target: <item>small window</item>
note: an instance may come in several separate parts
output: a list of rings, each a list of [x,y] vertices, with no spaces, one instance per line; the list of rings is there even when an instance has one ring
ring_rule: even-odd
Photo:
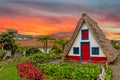
[[[73,54],[79,54],[79,47],[74,47],[73,50]]]
[[[82,30],[82,40],[88,40],[88,30]]]
[[[99,48],[97,47],[93,47],[92,50],[92,55],[99,55]]]

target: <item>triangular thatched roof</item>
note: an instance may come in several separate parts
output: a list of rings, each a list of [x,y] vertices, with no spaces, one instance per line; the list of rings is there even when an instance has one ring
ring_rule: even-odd
[[[110,63],[116,60],[117,56],[118,56],[118,52],[116,51],[108,40],[105,36],[101,29],[100,29],[95,21],[90,18],[85,14],[82,14],[82,16],[77,25],[71,38],[71,40],[66,47],[66,49],[64,51],[64,59],[65,59],[71,48],[80,30],[83,24],[86,24],[90,30],[92,34],[101,48],[103,52],[106,56],[108,61],[108,63]]]

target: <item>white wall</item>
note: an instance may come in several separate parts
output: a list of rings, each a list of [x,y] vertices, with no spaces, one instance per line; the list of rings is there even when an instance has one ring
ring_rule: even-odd
[[[45,52],[44,49],[45,48],[39,48],[39,50],[42,50],[40,51]],[[49,53],[50,49],[51,48],[47,48],[47,53]]]
[[[80,47],[82,41],[83,42],[90,42],[90,56],[101,57],[105,57],[104,53],[103,52],[98,44],[95,39],[91,32],[85,24],[84,23],[79,33],[78,34],[78,35],[75,40],[75,41],[72,46],[70,50],[68,55],[79,56],[82,54],[80,53],[82,51],[80,51],[81,49],[81,45]],[[88,29],[89,31],[89,40],[82,40],[81,37],[81,30],[85,30],[83,29]],[[92,49],[91,51],[92,47],[99,47],[99,55],[92,55]],[[79,50],[80,52],[79,51],[80,54],[73,54],[73,47],[79,47]]]

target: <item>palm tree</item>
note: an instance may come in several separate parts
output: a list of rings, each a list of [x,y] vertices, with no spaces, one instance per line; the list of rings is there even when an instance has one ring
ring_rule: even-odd
[[[65,46],[69,41],[70,40],[58,39],[54,41],[56,42],[55,43],[62,45],[62,48],[64,52]]]
[[[43,42],[44,46],[45,47],[43,47],[45,52],[47,53],[48,43],[49,40],[53,40],[53,38],[54,40],[53,35],[40,35],[42,36],[38,36],[37,39],[39,41]]]

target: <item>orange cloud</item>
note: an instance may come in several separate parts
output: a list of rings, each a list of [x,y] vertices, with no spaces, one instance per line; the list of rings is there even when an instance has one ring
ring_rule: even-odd
[[[51,34],[55,34],[60,32],[64,33],[65,32],[70,32],[74,31],[74,27],[75,28],[78,21],[78,18],[69,17],[65,16],[38,16],[21,17],[17,16],[19,17],[12,18],[0,17],[0,25],[3,25],[1,26],[0,27],[0,32],[2,32],[6,30],[4,29],[11,28],[17,30],[21,34],[32,35],[36,35]],[[113,28],[115,26],[119,25],[119,23],[114,21],[103,20],[103,21],[99,19],[100,17],[98,16],[98,19],[93,19],[95,20],[106,35],[108,39],[113,39],[120,40],[120,36],[115,34],[114,34],[117,29]],[[68,37],[68,33],[67,35],[63,34],[61,35],[65,35],[63,36],[61,36],[65,38],[66,35],[66,37],[68,40],[71,33]]]
[[[36,35],[47,34],[51,34],[59,32],[63,31],[61,32],[66,32],[73,31],[74,28],[76,24],[77,19],[70,17],[56,17],[54,18],[53,16],[53,20],[55,20],[51,22],[49,19],[48,17],[48,19],[44,19],[44,17],[40,18],[42,17],[37,18],[35,17],[25,17],[27,18],[23,17],[19,17],[15,18],[11,19],[13,18],[0,18],[0,24],[4,26],[4,28],[10,28],[18,30],[19,33],[23,34]]]

